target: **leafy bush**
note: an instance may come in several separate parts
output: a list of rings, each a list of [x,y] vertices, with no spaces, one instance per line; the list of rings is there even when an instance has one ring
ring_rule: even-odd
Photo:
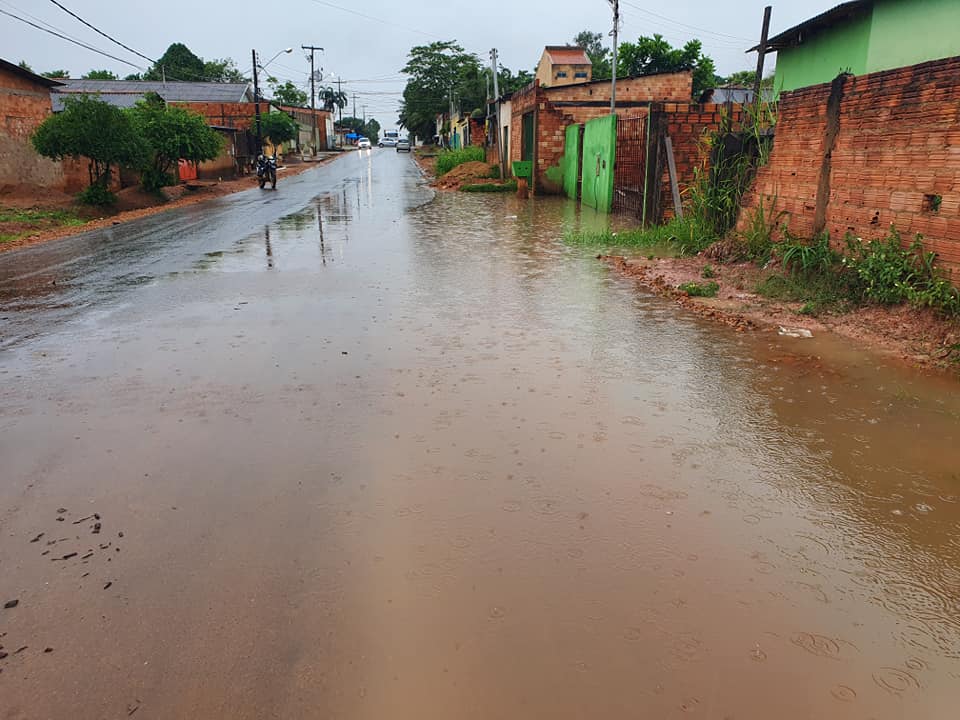
[[[436,171],[438,176],[443,175],[458,166],[470,162],[481,162],[486,160],[486,153],[484,148],[475,146],[470,146],[465,148],[454,150],[447,150],[439,154],[437,158]]]
[[[719,284],[714,281],[702,284],[693,282],[684,283],[678,286],[678,289],[684,292],[691,297],[715,297],[719,289]]]
[[[103,185],[99,183],[95,183],[90,185],[77,195],[78,201],[83,204],[97,206],[107,206],[116,203],[116,195]]]
[[[919,241],[915,242],[910,252],[903,249],[899,233],[893,228],[886,238],[865,243],[860,239],[848,235],[846,242],[849,255],[842,260],[857,276],[862,286],[862,294],[865,299],[883,304],[898,304],[909,299],[912,285],[918,274],[915,249]]]
[[[840,254],[831,247],[828,234],[822,233],[818,238],[811,242],[800,240],[786,233],[787,237],[776,246],[775,251],[780,258],[784,268],[795,274],[809,274],[829,271],[837,262],[840,258]]]
[[[701,277],[706,279],[710,279],[716,277],[716,272],[712,265],[708,264],[704,266],[701,272]]]
[[[750,216],[747,224],[741,235],[744,242],[743,254],[746,259],[761,265],[766,264],[770,259],[773,247],[773,233],[780,221],[788,215],[785,211],[776,212],[777,197],[773,197],[770,202],[769,208],[765,210],[763,198],[761,196],[757,206]]]

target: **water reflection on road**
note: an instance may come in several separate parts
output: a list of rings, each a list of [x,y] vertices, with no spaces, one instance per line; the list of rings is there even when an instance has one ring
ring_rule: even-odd
[[[17,305],[17,279],[7,283],[3,313],[15,329],[35,317],[37,332],[0,355],[0,449],[7,471],[0,487],[3,578],[24,597],[2,643],[57,650],[0,661],[0,690],[18,717],[115,717],[136,702],[146,717],[488,718],[492,717],[953,718],[960,695],[960,403],[953,381],[911,374],[827,339],[801,340],[717,328],[613,275],[589,254],[557,242],[566,230],[606,222],[561,200],[429,194],[406,157],[377,152],[342,159],[321,183],[287,186],[304,201],[275,216],[252,207],[262,196],[235,201],[243,217],[226,232],[204,219],[166,255],[156,249],[169,225],[143,231],[151,269],[143,283],[107,294],[85,285],[88,311],[64,317],[55,310],[74,296],[49,288],[37,305]],[[96,511],[121,551],[52,563],[30,539],[40,531],[56,537],[60,506],[70,519]],[[50,692],[68,675],[77,684],[70,697]]]

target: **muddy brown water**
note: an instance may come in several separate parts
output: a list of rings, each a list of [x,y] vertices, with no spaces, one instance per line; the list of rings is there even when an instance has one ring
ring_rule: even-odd
[[[588,253],[557,242],[566,229],[605,222],[562,201],[445,194],[432,199],[408,157],[376,152],[347,158],[282,184],[275,195],[254,192],[0,260],[0,601],[20,599],[0,616],[0,718],[637,718],[955,718],[960,700],[960,397],[955,380],[913,374],[828,338],[792,339],[713,326],[615,276]]]

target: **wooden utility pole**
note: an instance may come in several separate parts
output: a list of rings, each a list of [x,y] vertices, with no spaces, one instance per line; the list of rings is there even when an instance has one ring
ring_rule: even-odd
[[[499,158],[499,174],[501,182],[504,179],[506,158],[505,159],[503,145],[501,138],[500,110],[500,99],[498,77],[498,50],[495,48],[490,51],[493,78],[494,98],[494,107],[495,109],[494,120],[496,124],[494,136],[496,139]]]
[[[619,0],[608,0],[613,9],[613,27],[612,31],[613,43],[612,66],[611,99],[611,114],[615,114],[616,100],[616,88],[617,72],[618,50],[619,14]]]
[[[754,85],[754,101],[758,106],[761,101],[761,86],[769,27],[771,15],[772,6],[766,6],[764,12],[760,43],[758,47],[758,56],[756,74]]]
[[[258,72],[256,52],[254,48],[252,51],[253,75],[255,114],[256,135],[257,147],[257,156],[262,155],[263,151],[262,146],[261,118],[260,107],[260,100],[258,80]]]
[[[311,94],[311,104],[313,131],[312,137],[313,149],[313,154],[316,155],[318,147],[318,131],[315,98],[316,100],[315,85],[315,73],[314,54],[316,50],[324,51],[322,47],[301,45],[302,49],[310,51],[310,72]]]

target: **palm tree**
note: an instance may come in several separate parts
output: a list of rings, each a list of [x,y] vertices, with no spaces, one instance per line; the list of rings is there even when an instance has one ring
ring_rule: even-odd
[[[342,108],[346,107],[348,100],[346,93],[336,90],[333,86],[324,87],[319,90],[319,97],[323,104],[323,109],[332,112],[335,107]]]

